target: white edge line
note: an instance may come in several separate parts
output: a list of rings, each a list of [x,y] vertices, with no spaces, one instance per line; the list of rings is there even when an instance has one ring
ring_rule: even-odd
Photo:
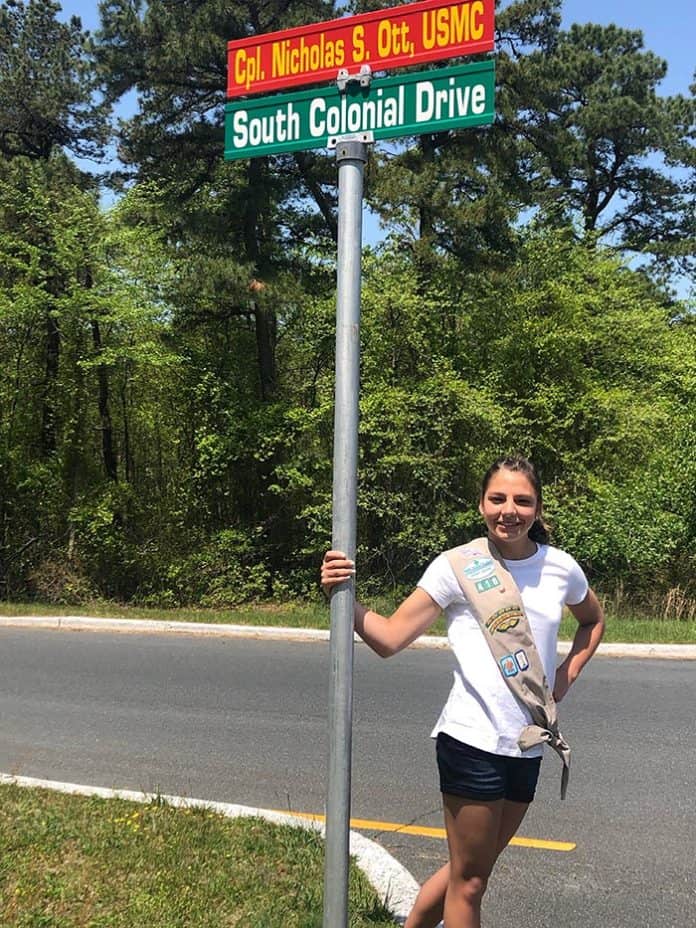
[[[117,619],[75,616],[0,616],[0,627],[29,627],[68,631],[105,631],[139,633],[156,633],[278,640],[303,641],[329,641],[329,630],[302,628],[271,627],[161,620]],[[596,656],[636,658],[652,658],[682,660],[696,660],[696,645],[659,644],[601,643]],[[411,648],[446,649],[449,645],[446,637],[423,635],[411,644]],[[565,655],[572,644],[567,641],[558,641],[559,654]],[[355,634],[355,642],[362,643],[359,639]]]
[[[323,836],[325,832],[325,824],[287,813],[216,801],[68,783],[0,773],[0,784],[47,789],[64,793],[122,799],[146,804],[159,798],[172,806],[180,808],[207,808],[230,818],[241,817],[258,817],[277,824],[286,824],[318,832]],[[382,847],[375,842],[356,832],[350,831],[350,852],[384,903],[395,916],[396,921],[403,923],[412,906],[420,887],[412,875]]]

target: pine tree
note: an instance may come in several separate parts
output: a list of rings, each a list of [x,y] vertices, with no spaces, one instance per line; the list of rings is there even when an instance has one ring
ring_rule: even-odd
[[[109,133],[108,108],[99,97],[89,34],[83,31],[79,18],[73,17],[69,23],[58,22],[57,15],[62,9],[55,0],[0,0],[0,152],[7,157],[22,155],[35,159],[47,159],[55,148],[63,148],[75,156],[96,158],[101,154]]]

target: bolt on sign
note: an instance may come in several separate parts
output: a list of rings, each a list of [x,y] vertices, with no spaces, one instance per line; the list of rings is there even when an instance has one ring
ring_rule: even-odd
[[[230,160],[301,150],[327,147],[330,140],[349,134],[371,133],[375,140],[492,123],[494,116],[495,63],[491,60],[422,72],[412,72],[372,81],[368,89],[351,83],[342,94],[335,85],[227,103],[225,118],[225,159]]]
[[[406,5],[231,41],[228,45],[228,98],[273,91],[334,79],[339,69],[355,69],[367,64],[374,71],[433,62],[454,57],[489,51],[494,47],[494,0],[421,0]]]

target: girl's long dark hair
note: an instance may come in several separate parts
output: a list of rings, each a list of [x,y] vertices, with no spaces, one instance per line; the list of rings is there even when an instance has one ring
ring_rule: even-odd
[[[521,472],[528,478],[534,489],[537,497],[540,513],[527,535],[533,541],[540,544],[549,544],[550,539],[548,527],[542,517],[542,504],[543,500],[541,479],[533,463],[528,459],[519,455],[511,455],[498,458],[489,468],[483,477],[481,489],[481,499],[483,499],[493,475],[502,469]]]

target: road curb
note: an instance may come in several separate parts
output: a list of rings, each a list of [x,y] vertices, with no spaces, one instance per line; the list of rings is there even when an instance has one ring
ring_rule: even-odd
[[[320,629],[252,626],[160,620],[118,619],[77,616],[0,616],[0,627],[28,627],[67,631],[108,631],[124,633],[165,634],[299,641],[329,641],[329,631]],[[602,643],[595,656],[614,658],[649,658],[675,660],[696,660],[696,645],[660,644]],[[447,638],[438,636],[422,636],[409,646],[415,648],[444,649],[448,647]],[[559,653],[566,653],[570,646],[569,641],[559,641]],[[361,643],[359,638],[355,635],[356,642]]]
[[[319,832],[323,837],[325,830],[323,823],[287,813],[216,801],[60,782],[0,773],[0,784],[32,788],[42,788],[65,793],[106,798],[118,798],[141,803],[148,803],[158,799],[178,808],[205,808],[218,812],[227,817],[259,817],[276,824],[286,824]],[[419,886],[411,874],[383,848],[375,842],[356,832],[350,830],[350,853],[398,922],[403,923],[415,900]]]

